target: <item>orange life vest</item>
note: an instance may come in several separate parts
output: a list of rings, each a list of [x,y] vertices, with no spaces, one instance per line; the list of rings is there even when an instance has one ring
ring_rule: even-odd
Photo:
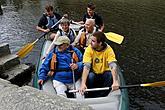
[[[86,41],[87,37],[86,39],[86,33],[84,32],[82,32],[80,38],[79,43],[80,47],[84,48],[85,46],[86,48]]]
[[[55,72],[57,63],[57,57],[56,53],[53,53],[53,54],[50,65],[50,70],[48,74],[48,76],[53,76]],[[70,51],[68,52],[72,54],[72,56],[73,62],[71,63],[75,63],[79,61],[79,59],[75,51],[73,49]],[[71,48],[73,48],[72,46]]]
[[[87,43],[86,31],[85,27],[80,36],[79,45],[81,48],[87,47],[86,43]],[[96,31],[98,31],[98,27],[96,27]]]

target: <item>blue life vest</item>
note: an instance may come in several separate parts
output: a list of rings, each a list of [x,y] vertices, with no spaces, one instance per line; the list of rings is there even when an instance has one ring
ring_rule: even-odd
[[[61,36],[65,35],[70,39],[70,43],[73,43],[76,36],[73,30],[73,29],[70,28],[69,32],[67,33],[65,32],[60,29],[59,28],[60,34]]]
[[[52,26],[58,22],[58,20],[55,15],[52,17],[46,16],[47,20],[48,23],[47,23],[46,27],[50,29]]]

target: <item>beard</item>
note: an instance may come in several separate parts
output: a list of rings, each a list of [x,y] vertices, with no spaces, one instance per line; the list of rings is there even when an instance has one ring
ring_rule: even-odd
[[[91,47],[95,50],[97,49],[97,46],[96,46],[91,43]]]

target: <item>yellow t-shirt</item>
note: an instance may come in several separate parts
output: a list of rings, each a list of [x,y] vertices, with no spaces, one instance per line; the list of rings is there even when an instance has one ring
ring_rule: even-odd
[[[85,52],[83,58],[83,63],[90,63],[91,65],[91,69],[92,69],[94,73],[99,74],[101,74],[105,71],[111,70],[110,69],[108,64],[113,61],[116,61],[115,55],[113,50],[108,44],[105,50],[104,48],[104,50],[99,52],[94,50],[94,48],[93,50],[90,44],[85,50]]]

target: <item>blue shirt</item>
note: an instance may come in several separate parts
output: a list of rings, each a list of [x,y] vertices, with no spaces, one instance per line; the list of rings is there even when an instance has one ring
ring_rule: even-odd
[[[56,53],[57,59],[57,65],[56,70],[57,70],[53,76],[53,79],[61,82],[65,84],[65,83],[70,84],[68,83],[73,83],[73,73],[70,67],[70,65],[72,62],[72,53],[68,51],[72,50],[70,49],[72,48],[75,53],[76,51],[76,53],[78,57],[79,61],[75,63],[78,65],[78,69],[74,70],[75,78],[76,81],[80,78],[82,73],[83,67],[82,59],[83,59],[81,52],[76,48],[74,47],[69,47],[66,51],[62,52],[59,52],[57,48],[56,48],[51,52],[49,54],[43,63],[40,69],[39,75],[39,79],[42,80],[47,80],[48,76],[47,75],[50,70],[50,65],[51,59],[53,55],[54,51]]]

